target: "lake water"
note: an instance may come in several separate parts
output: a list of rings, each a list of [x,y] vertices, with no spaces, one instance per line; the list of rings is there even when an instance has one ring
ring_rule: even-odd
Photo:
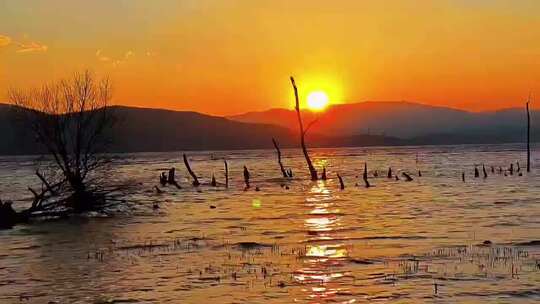
[[[118,155],[108,178],[117,181],[129,181],[134,187],[122,212],[112,217],[84,217],[22,225],[0,232],[0,303],[187,303],[362,303],[381,302],[404,303],[535,303],[540,301],[540,161],[540,147],[533,148],[533,171],[526,174],[523,145],[484,145],[478,146],[313,149],[312,156],[317,167],[327,166],[329,180],[310,182],[299,150],[284,150],[284,165],[293,169],[295,176],[291,181],[281,179],[274,150],[202,152],[189,152],[192,168],[207,184],[213,171],[219,181],[223,181],[223,157],[229,160],[231,188],[202,186],[197,189],[190,186],[180,153],[149,153]],[[27,185],[35,184],[33,157],[0,157],[0,198],[15,200],[17,209],[26,204],[17,200],[28,197]],[[158,195],[154,189],[161,169],[175,166],[183,189],[160,187],[165,192]],[[506,168],[519,160],[523,176],[491,173],[491,166]],[[415,179],[410,182],[385,178],[389,165],[396,172],[409,172]],[[252,174],[252,189],[244,191],[242,170],[245,164]],[[371,187],[366,190],[361,179],[365,160],[368,164]],[[343,176],[347,189],[340,190],[335,173]],[[475,163],[480,165],[480,179],[473,176]],[[481,164],[485,164],[489,175],[485,180],[482,176]],[[151,208],[154,202],[160,203],[158,211]],[[466,174],[466,183],[461,180],[463,170]],[[380,177],[372,177],[376,169]]]

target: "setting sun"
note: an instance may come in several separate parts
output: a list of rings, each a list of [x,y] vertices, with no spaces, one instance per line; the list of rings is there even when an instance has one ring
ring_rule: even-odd
[[[320,111],[324,110],[327,106],[329,101],[326,93],[321,91],[316,91],[310,93],[307,98],[307,104],[309,109],[313,111]]]

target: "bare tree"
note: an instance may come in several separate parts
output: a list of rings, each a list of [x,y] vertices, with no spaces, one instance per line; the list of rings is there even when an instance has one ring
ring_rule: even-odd
[[[312,121],[309,126],[305,129],[304,128],[301,116],[300,108],[299,103],[298,91],[293,77],[291,75],[290,79],[294,90],[295,98],[295,108],[299,125],[301,147],[307,163],[311,178],[314,181],[318,180],[317,172],[313,165],[307,150],[305,143],[305,137],[306,133],[315,121]]]
[[[107,163],[107,159],[102,155],[108,142],[105,136],[107,129],[111,127],[114,120],[109,107],[112,90],[110,81],[106,78],[102,79],[96,79],[92,72],[86,71],[81,73],[76,73],[70,78],[29,90],[10,89],[8,95],[11,103],[15,105],[20,118],[26,129],[30,129],[36,140],[53,159],[51,166],[45,172],[35,171],[42,183],[42,188],[40,192],[30,189],[34,193],[35,199],[30,211],[47,209],[45,203],[52,197],[63,196],[62,200],[56,202],[57,206],[60,202],[77,211],[93,210],[104,199],[98,193],[95,182],[99,178],[95,173]]]
[[[527,124],[527,172],[530,172],[530,148],[530,116],[529,105],[531,98],[530,94],[527,102],[526,103]]]

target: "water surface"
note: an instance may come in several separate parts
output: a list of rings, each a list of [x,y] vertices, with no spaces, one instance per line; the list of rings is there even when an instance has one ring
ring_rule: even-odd
[[[223,157],[230,163],[231,188],[203,186],[192,188],[179,153],[141,153],[116,156],[109,178],[114,181],[128,181],[136,187],[126,198],[126,207],[114,217],[87,217],[17,226],[14,230],[0,231],[0,303],[168,303],[370,303],[376,301],[399,303],[464,303],[539,302],[540,295],[540,166],[528,174],[524,172],[525,154],[521,145],[487,145],[477,146],[313,149],[313,156],[317,169],[326,166],[329,180],[311,183],[307,178],[304,162],[299,150],[284,150],[284,165],[294,170],[294,180],[282,180],[273,150],[201,152],[189,152],[192,167],[206,184],[214,172],[218,181],[223,181]],[[0,198],[16,200],[16,208],[23,208],[28,194],[27,187],[37,182],[32,175],[36,165],[33,157],[1,157],[0,162]],[[164,193],[158,195],[154,190],[160,170],[175,166],[183,189],[160,186]],[[523,176],[491,173],[491,166],[505,168],[520,161]],[[394,173],[409,172],[415,181],[388,179],[385,173],[390,165]],[[252,174],[252,188],[244,192],[242,169],[245,164]],[[485,164],[489,175],[486,179],[473,177],[474,164]],[[367,161],[372,188],[366,189],[361,180],[363,165]],[[335,173],[343,176],[347,189],[340,191]],[[536,148],[533,152],[533,163],[540,163]],[[154,202],[160,203],[158,211],[151,208]],[[463,171],[467,173],[465,183],[460,179]]]

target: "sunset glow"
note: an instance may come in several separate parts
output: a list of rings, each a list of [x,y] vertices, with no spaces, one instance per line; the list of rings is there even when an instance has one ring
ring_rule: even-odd
[[[521,106],[529,92],[540,92],[540,34],[539,1],[449,1],[377,1],[342,0],[337,6],[321,0],[286,0],[123,1],[36,1],[29,5],[26,1],[6,0],[0,6],[0,102],[6,102],[7,87],[33,86],[66,76],[75,71],[88,68],[103,76],[109,75],[114,84],[114,103],[133,106],[189,110],[219,115],[234,114],[277,107],[290,109],[293,102],[287,77],[295,75],[303,101],[312,90],[324,90],[333,104],[369,101],[412,101],[476,111]],[[332,89],[339,89],[337,96]]]

